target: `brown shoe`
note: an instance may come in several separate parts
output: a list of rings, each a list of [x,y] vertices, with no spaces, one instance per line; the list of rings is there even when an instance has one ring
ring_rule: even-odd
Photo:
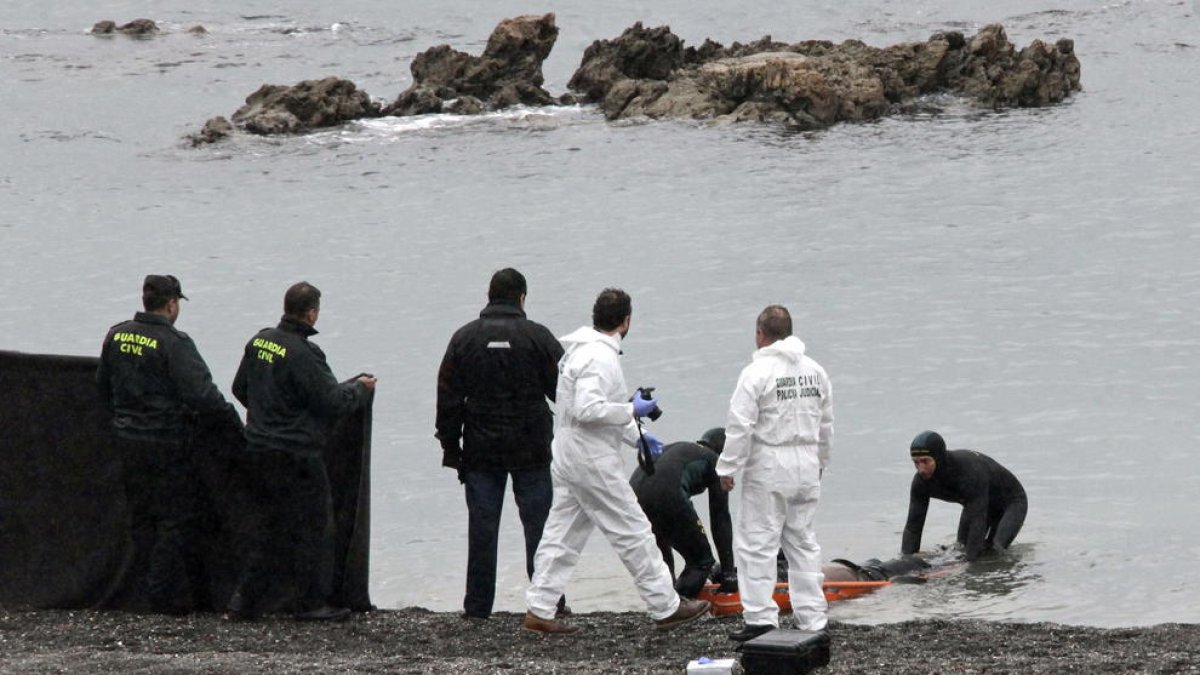
[[[523,628],[532,631],[547,634],[570,634],[578,631],[579,627],[566,625],[553,620],[543,619],[527,611],[523,624]]]
[[[685,599],[681,598],[678,609],[671,615],[663,619],[655,621],[655,628],[660,631],[665,631],[694,620],[708,612],[710,608],[710,602],[705,600]]]

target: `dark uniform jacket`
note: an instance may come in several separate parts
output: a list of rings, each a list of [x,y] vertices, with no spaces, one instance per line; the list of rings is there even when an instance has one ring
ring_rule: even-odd
[[[985,548],[990,520],[996,520],[1013,501],[1027,499],[1023,487],[1015,476],[991,457],[973,450],[952,450],[945,452],[938,461],[934,474],[927,480],[916,474],[911,484],[909,512],[902,539],[902,553],[911,554],[919,550],[930,498],[961,504],[964,508],[960,519],[959,542],[965,546],[967,560],[975,560]]]
[[[208,368],[190,337],[173,327],[169,319],[159,314],[138,311],[134,319],[112,326],[105,339],[96,378],[102,402],[112,413],[112,424],[119,437],[131,440],[184,442],[194,415],[214,416],[239,427],[241,423],[236,411],[215,386]]]
[[[551,459],[550,447],[553,436],[553,416],[546,399],[554,400],[558,374],[557,365],[564,351],[557,339],[543,326],[526,318],[525,313],[515,304],[498,301],[490,303],[480,314],[480,318],[465,325],[454,334],[439,369],[436,429],[444,448],[456,446],[461,439],[461,468],[514,470],[549,466]]]
[[[365,401],[367,388],[356,380],[340,384],[332,374],[322,350],[307,339],[318,332],[312,326],[285,316],[276,327],[263,329],[248,342],[233,384],[233,395],[247,407],[246,440],[252,446],[309,455],[318,454],[324,446],[329,429],[336,418],[349,413]]]
[[[682,511],[692,511],[691,498],[707,490],[713,541],[722,570],[735,570],[732,549],[732,527],[727,494],[722,488],[715,468],[720,455],[711,449],[697,443],[677,442],[668,445],[654,463],[654,473],[648,476],[639,465],[631,477],[630,483],[644,511],[653,524],[662,524],[664,519],[674,517]],[[681,527],[702,527],[697,519],[691,521],[675,523],[673,529]]]

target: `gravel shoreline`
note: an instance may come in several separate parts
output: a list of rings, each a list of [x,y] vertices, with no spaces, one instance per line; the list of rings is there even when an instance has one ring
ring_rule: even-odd
[[[669,632],[656,634],[645,614],[597,612],[570,617],[583,630],[572,636],[544,636],[520,630],[521,615],[501,612],[486,621],[467,621],[454,614],[409,608],[356,614],[341,624],[308,624],[277,616],[251,623],[226,622],[217,613],[174,617],[117,612],[50,610],[26,611],[0,610],[0,672],[7,673],[454,673],[461,675],[492,673],[682,673],[688,661],[704,654],[713,658],[735,656],[726,634],[740,627],[740,617],[708,618]],[[1200,624],[1177,624],[1111,629],[1041,623],[1029,624],[970,621],[924,620],[871,626],[831,622],[832,661],[821,673],[1200,673]]]

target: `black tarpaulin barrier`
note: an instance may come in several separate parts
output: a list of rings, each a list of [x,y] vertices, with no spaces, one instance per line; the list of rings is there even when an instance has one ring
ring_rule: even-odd
[[[94,381],[99,358],[0,352],[0,607],[146,609],[149,605],[140,590],[142,571],[134,554],[123,487],[122,463]],[[241,439],[200,422],[192,433],[193,454],[204,497],[199,516],[198,557],[204,571],[194,592],[199,609],[224,609],[239,571],[246,520],[245,478],[236,468]],[[336,528],[334,603],[363,611],[373,608],[369,598],[370,446],[373,396],[364,407],[335,424],[324,454],[332,488]],[[276,579],[266,608],[279,609],[292,592],[293,579]]]

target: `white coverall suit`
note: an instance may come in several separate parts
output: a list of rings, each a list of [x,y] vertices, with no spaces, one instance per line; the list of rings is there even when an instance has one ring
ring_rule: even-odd
[[[782,548],[789,565],[789,587],[794,619],[799,630],[819,631],[825,628],[827,603],[823,595],[820,550],[812,527],[820,493],[820,474],[828,462],[833,433],[831,385],[825,370],[805,353],[805,344],[793,335],[756,350],[751,363],[742,370],[731,400],[726,429],[726,442],[716,469],[719,476],[728,477],[742,472],[740,505],[733,543],[745,625],[779,625],[778,608],[772,597],[777,575],[776,554]]]
[[[552,444],[554,499],[534,561],[534,575],[525,596],[528,609],[539,618],[551,619],[590,534],[597,527],[605,535],[632,576],[653,620],[668,618],[678,609],[680,602],[667,567],[660,554],[648,520],[630,487],[620,452],[622,444],[636,445],[637,431],[627,388],[619,360],[620,338],[585,326],[560,339],[566,351],[560,363],[557,389],[558,427]]]

